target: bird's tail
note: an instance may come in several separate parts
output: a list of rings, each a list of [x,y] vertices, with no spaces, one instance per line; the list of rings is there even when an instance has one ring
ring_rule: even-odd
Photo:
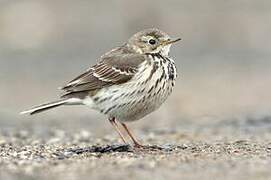
[[[20,114],[29,114],[31,115],[45,111],[59,106],[67,104],[70,102],[70,99],[62,99],[60,100],[59,100],[43,104],[40,105],[32,108],[28,110],[20,112]]]

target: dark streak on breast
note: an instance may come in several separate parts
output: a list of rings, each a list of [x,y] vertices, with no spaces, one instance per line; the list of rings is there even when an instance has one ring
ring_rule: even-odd
[[[107,109],[104,113],[105,114],[106,114],[116,107],[118,105],[115,105]]]
[[[168,68],[169,78],[170,80],[174,80],[175,71],[173,66],[175,65],[171,64],[173,63],[169,61]]]
[[[148,93],[151,93],[152,89],[153,91],[154,86],[152,86],[151,89],[149,89]]]
[[[159,81],[159,79],[157,79],[155,84],[155,88],[157,88]]]

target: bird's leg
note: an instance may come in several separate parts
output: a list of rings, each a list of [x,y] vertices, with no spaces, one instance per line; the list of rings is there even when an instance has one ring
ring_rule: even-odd
[[[121,138],[124,143],[127,144],[128,144],[126,140],[119,129],[119,127],[117,123],[116,122],[115,118],[113,117],[108,119],[109,121],[115,129]]]
[[[130,138],[131,138],[133,142],[135,147],[143,147],[143,145],[140,145],[142,144],[138,142],[134,137],[131,132],[128,128],[126,124],[125,123],[121,123],[124,128],[128,134]]]

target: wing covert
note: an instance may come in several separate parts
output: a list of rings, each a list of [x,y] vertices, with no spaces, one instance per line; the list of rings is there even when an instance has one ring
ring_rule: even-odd
[[[62,88],[66,93],[61,97],[66,97],[70,95],[83,92],[92,91],[98,90],[104,87],[124,83],[130,80],[138,71],[139,66],[145,59],[144,55],[137,54],[133,53],[124,53],[122,48],[117,48],[101,57],[101,61],[87,70],[87,71],[75,78]]]

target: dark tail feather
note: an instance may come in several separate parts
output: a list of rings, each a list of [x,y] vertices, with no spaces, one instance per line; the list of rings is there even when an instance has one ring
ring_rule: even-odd
[[[43,104],[35,107],[31,109],[21,112],[19,113],[22,114],[29,114],[31,115],[39,113],[53,108],[66,104],[68,101],[68,99],[64,99],[56,101],[55,101],[48,103]]]

